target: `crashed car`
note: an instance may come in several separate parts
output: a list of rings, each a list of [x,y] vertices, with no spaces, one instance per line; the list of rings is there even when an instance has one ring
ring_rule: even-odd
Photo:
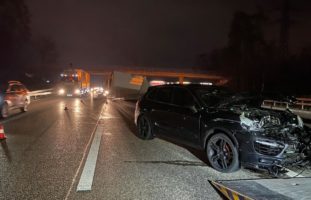
[[[259,96],[241,95],[233,94],[224,88],[215,86],[191,85],[164,85],[160,86],[150,87],[146,94],[137,102],[135,112],[135,122],[137,125],[139,137],[143,139],[151,139],[157,136],[169,138],[181,143],[198,149],[205,150],[210,165],[215,169],[222,172],[233,172],[239,169],[241,165],[247,167],[251,168],[272,170],[280,166],[310,159],[310,129],[304,126],[302,119],[290,111],[281,111],[269,110],[261,107],[261,103],[264,98]]]

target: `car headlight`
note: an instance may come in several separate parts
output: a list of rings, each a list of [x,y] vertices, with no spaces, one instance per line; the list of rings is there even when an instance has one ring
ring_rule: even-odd
[[[76,89],[75,92],[75,94],[80,94],[80,90],[78,89]]]
[[[261,128],[259,121],[257,121],[250,119],[247,117],[246,117],[244,112],[242,112],[242,114],[240,116],[240,123],[242,127],[248,130],[254,131],[256,130],[260,130]]]
[[[303,128],[304,124],[304,123],[301,117],[297,115],[298,126],[302,128]]]
[[[277,126],[281,124],[280,119],[274,116],[269,116],[271,115],[263,116],[260,120],[254,120],[247,117],[244,112],[240,115],[240,122],[242,127],[248,130],[253,131],[258,131],[262,130],[262,128],[273,126]]]
[[[57,92],[61,95],[65,93],[65,90],[63,89],[61,89]]]

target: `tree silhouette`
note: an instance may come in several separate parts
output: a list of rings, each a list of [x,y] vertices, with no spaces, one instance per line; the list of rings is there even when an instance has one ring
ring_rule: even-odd
[[[30,38],[30,30],[29,26],[30,20],[30,16],[27,8],[25,4],[24,0],[1,0],[0,3],[0,47],[0,65],[5,66],[9,66],[20,65],[22,62],[19,60],[21,52],[25,46],[29,44]]]

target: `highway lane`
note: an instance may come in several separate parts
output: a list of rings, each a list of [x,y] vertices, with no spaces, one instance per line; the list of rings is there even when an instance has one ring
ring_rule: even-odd
[[[136,129],[133,122],[133,114],[134,104],[125,101],[110,102],[103,115],[103,120],[104,130],[101,142],[93,185],[91,192],[75,192],[71,194],[69,199],[173,199],[221,199],[209,183],[208,180],[223,179],[231,179],[254,178],[265,176],[264,174],[259,174],[249,170],[243,169],[235,173],[227,174],[220,173],[210,168],[206,163],[206,159],[204,153],[189,149],[166,140],[157,138],[149,141],[143,141],[136,136]],[[76,182],[74,188],[78,187]]]
[[[6,141],[1,141],[0,152],[0,199],[63,199],[67,193],[72,181],[72,179],[79,164],[86,146],[102,108],[103,103],[98,101],[92,101],[89,99],[82,100],[73,98],[49,98],[41,101],[34,102],[30,105],[29,112],[15,115],[6,120],[2,120],[7,137]],[[69,107],[67,111],[64,110],[65,106]]]
[[[268,177],[267,173],[259,173],[246,169],[242,169],[238,172],[227,174],[219,173],[208,166],[204,152],[197,151],[159,137],[149,141],[143,141],[136,136],[136,129],[133,122],[134,102],[120,101],[109,102],[106,106],[102,100],[97,100],[73,98],[48,98],[32,103],[29,112],[20,114],[18,113],[6,120],[0,120],[4,125],[8,138],[5,142],[1,142],[0,151],[0,199],[147,199],[221,199],[207,180],[247,179],[252,178]],[[101,133],[100,143],[94,177],[91,191],[78,192],[77,188],[86,158],[84,154],[88,152],[92,134],[96,126],[96,122]],[[67,112],[63,109],[68,106]]]

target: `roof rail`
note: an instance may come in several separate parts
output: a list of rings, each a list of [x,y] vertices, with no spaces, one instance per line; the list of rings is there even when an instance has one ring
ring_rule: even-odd
[[[17,83],[21,84],[21,82],[20,81],[12,80],[7,82],[11,84],[12,83]]]

